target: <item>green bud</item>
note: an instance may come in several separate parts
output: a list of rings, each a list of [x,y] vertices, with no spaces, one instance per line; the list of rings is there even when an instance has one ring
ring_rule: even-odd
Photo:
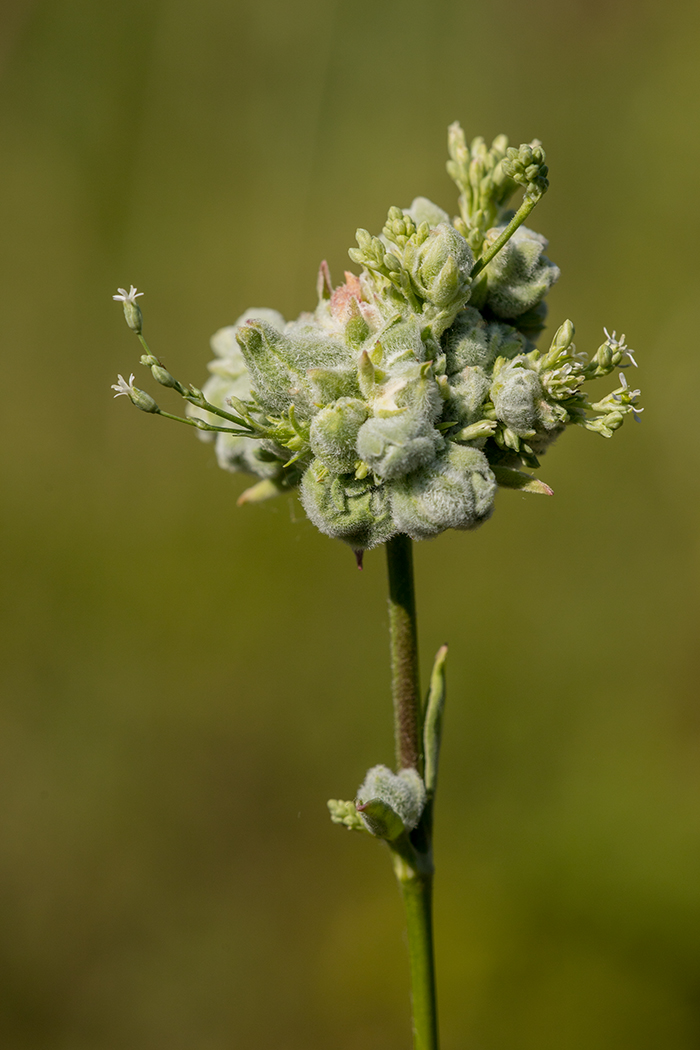
[[[278,495],[285,487],[272,479],[264,479],[244,491],[237,499],[237,506],[242,506],[248,503],[256,503],[263,502]]]
[[[370,479],[331,475],[319,460],[314,460],[304,474],[300,489],[300,499],[309,518],[318,529],[325,534],[343,540],[356,550],[370,549],[390,538],[397,531],[391,517],[387,494],[383,486],[373,485]]]
[[[498,425],[496,421],[483,419],[465,427],[456,434],[452,436],[451,440],[458,442],[472,442],[486,439],[492,435],[496,429]]]
[[[169,371],[159,364],[155,364],[151,366],[151,373],[157,382],[166,387],[173,388],[179,386],[178,382],[169,372]]]
[[[411,831],[418,825],[425,803],[425,785],[415,769],[404,769],[395,774],[385,766],[377,765],[369,770],[358,792],[357,809],[361,814],[369,830],[379,837],[394,840],[406,829]]]
[[[369,408],[365,402],[356,398],[343,397],[323,409],[313,419],[310,430],[310,443],[312,451],[327,468],[337,474],[351,473],[355,471],[355,465],[358,458],[356,447],[358,433],[369,414]]]
[[[595,356],[596,362],[602,370],[609,371],[613,366],[613,353],[612,349],[607,342],[600,346]]]
[[[362,315],[357,299],[353,297],[350,302],[350,315],[345,326],[345,340],[353,347],[360,348],[368,337],[370,333],[370,329],[366,320]]]
[[[491,386],[491,396],[497,417],[513,433],[525,437],[536,430],[539,419],[539,404],[543,398],[542,384],[536,372],[515,363],[505,365],[499,372]]]
[[[380,477],[387,479],[397,478],[426,466],[432,462],[444,441],[432,425],[411,412],[407,411],[399,414],[382,418],[378,417],[369,418],[361,427],[357,437],[357,454]]]
[[[558,329],[553,338],[550,350],[567,350],[572,343],[575,332],[573,324],[568,318]]]
[[[409,242],[404,253],[404,265],[409,271],[413,282],[421,297],[440,308],[461,307],[468,298],[470,282],[469,275],[474,264],[473,254],[466,241],[453,227],[444,222],[431,229],[427,240],[420,247],[414,248]]]
[[[329,810],[331,821],[336,824],[344,826],[349,830],[353,830],[365,832],[368,831],[366,825],[358,813],[354,802],[330,799],[326,804]]]
[[[496,316],[502,318],[515,318],[534,308],[547,294],[560,275],[560,271],[543,253],[548,241],[542,236],[521,225],[487,267],[488,285],[486,303]],[[484,245],[486,250],[500,235],[503,228],[497,227],[488,232]]]
[[[479,425],[479,421],[483,419],[483,403],[488,400],[491,381],[485,370],[477,366],[466,366],[461,373],[451,377],[451,396],[448,403],[447,412],[450,418],[469,428],[474,424]],[[459,440],[470,440],[460,436]]]
[[[472,447],[457,445],[448,440],[446,450],[427,468],[389,484],[392,511],[397,530],[417,540],[436,535],[449,528],[472,529],[483,523],[492,514],[496,488],[495,480],[484,453]]]

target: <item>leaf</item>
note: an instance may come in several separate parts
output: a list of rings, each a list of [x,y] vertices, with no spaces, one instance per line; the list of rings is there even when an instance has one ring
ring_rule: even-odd
[[[545,483],[539,479],[522,471],[502,466],[492,466],[491,468],[499,487],[515,489],[536,494],[553,495],[553,490]]]

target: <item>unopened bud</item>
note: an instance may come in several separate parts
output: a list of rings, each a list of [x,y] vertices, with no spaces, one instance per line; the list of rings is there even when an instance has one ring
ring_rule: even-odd
[[[157,363],[151,366],[151,372],[155,380],[160,384],[164,386],[173,388],[177,386],[178,382],[171,374],[168,370],[161,365]]]

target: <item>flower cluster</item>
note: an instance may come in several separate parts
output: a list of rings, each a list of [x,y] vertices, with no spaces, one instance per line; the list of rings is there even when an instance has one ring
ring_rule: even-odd
[[[520,468],[538,468],[540,456],[567,425],[576,424],[609,437],[636,408],[639,391],[630,390],[622,374],[620,387],[601,401],[590,403],[583,383],[635,363],[624,341],[609,335],[591,360],[574,348],[572,323],[566,320],[544,352],[534,346],[546,319],[545,297],[560,273],[546,255],[547,240],[522,224],[548,186],[544,152],[537,141],[514,150],[501,135],[488,148],[481,138],[468,145],[458,124],[450,127],[448,171],[458,186],[460,215],[455,218],[421,196],[407,208],[392,207],[378,237],[360,228],[350,257],[361,269],[334,288],[325,262],[319,271],[317,308],[290,322],[271,309],[250,310],[213,337],[212,375],[201,391],[170,382],[189,402],[190,423],[215,433],[216,453],[222,468],[254,474],[258,481],[241,499],[257,500],[297,486],[307,515],[324,534],[343,539],[360,552],[401,533],[420,540],[450,529],[474,529],[491,515],[498,485],[545,493],[552,491]],[[519,210],[508,210],[519,185],[526,191]],[[143,359],[158,380],[157,368],[169,375],[149,352]],[[134,312],[135,297],[124,292],[125,308]],[[221,427],[222,417],[237,426]]]

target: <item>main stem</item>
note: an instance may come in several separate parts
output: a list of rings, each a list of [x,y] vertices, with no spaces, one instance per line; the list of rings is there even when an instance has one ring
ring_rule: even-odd
[[[432,892],[433,870],[431,842],[432,806],[429,802],[420,823],[402,849],[397,843],[393,850],[394,867],[404,903],[407,925],[412,998],[414,1050],[439,1050],[432,922]],[[399,534],[387,543],[391,661],[397,760],[398,769],[413,768],[423,774],[422,722],[419,693],[416,614],[411,539]]]
[[[420,742],[420,706],[418,672],[417,631],[412,554],[412,541],[407,535],[399,534],[386,543],[389,586],[389,611],[392,689],[394,711],[396,758],[398,768],[413,768],[422,774],[422,748]]]

